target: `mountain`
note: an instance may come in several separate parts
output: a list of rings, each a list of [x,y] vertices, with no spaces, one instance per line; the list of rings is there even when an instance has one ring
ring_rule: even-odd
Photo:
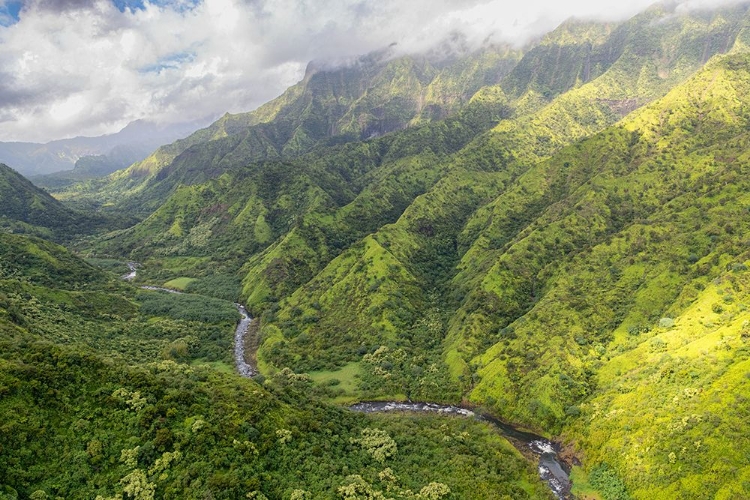
[[[108,164],[105,170],[109,173],[129,165],[146,157],[162,144],[186,136],[201,125],[197,123],[181,124],[162,126],[143,120],[138,120],[130,123],[119,132],[95,137],[79,137],[57,140],[42,144],[23,142],[0,142],[0,161],[11,166],[26,176],[43,176],[49,173],[72,170],[79,159],[91,156],[106,156]]]
[[[32,175],[28,178],[36,185],[53,192],[63,190],[69,186],[89,180],[104,177],[112,173],[125,168],[143,159],[153,152],[156,148],[153,143],[145,144],[139,144],[117,145],[106,154],[90,155],[82,156],[76,160],[72,170],[66,170],[40,175]]]
[[[16,171],[4,164],[0,164],[0,229],[7,232],[25,233],[59,241],[71,241],[82,236],[92,234],[106,228],[115,228],[132,224],[133,220],[127,216],[109,215],[105,216],[77,211],[64,206],[47,192],[37,187]]]
[[[675,16],[661,6],[619,25],[569,21],[526,53],[500,84],[483,88],[463,109],[447,119],[368,141],[319,148],[301,157],[247,164],[222,156],[226,172],[207,183],[188,181],[140,225],[107,238],[97,251],[143,259],[160,256],[160,266],[185,265],[181,256],[192,255],[216,261],[212,266],[217,273],[233,273],[244,261],[245,295],[249,306],[259,312],[268,304],[290,296],[351,244],[382,227],[385,240],[392,239],[386,224],[398,222],[396,231],[406,230],[405,248],[397,251],[408,261],[414,251],[437,252],[434,239],[425,237],[424,231],[440,232],[442,250],[452,255],[445,273],[460,260],[456,241],[465,220],[487,200],[501,193],[509,182],[562,147],[607,127],[632,110],[660,95],[701,67],[713,51],[728,50],[741,30],[744,11],[739,7],[708,16]],[[192,146],[193,160],[180,155],[181,169],[214,176],[203,159],[214,153],[214,141]],[[571,54],[557,69],[580,68],[565,78],[553,71],[531,73],[525,69],[534,64],[557,64],[557,54]],[[429,277],[421,269],[423,289],[430,289],[450,276]],[[415,266],[427,266],[437,272],[425,252],[418,262],[403,262],[413,275]],[[572,87],[567,90],[541,91],[562,80]],[[664,61],[664,44],[672,44],[676,56]],[[347,318],[360,318],[369,330],[367,315],[346,314]],[[144,196],[155,194],[147,182],[139,193]],[[508,94],[519,95],[522,84],[528,88],[519,98],[511,99]],[[162,204],[161,193],[150,202]],[[226,120],[211,127],[226,127]]]
[[[387,51],[336,66],[311,64],[306,79],[273,102],[245,115],[229,115],[126,170],[64,192],[65,202],[137,214],[142,221],[130,227],[101,234],[78,244],[89,254],[141,262],[137,280],[159,283],[177,280],[216,299],[243,302],[259,321],[258,366],[275,398],[314,413],[321,398],[343,403],[365,399],[411,399],[477,405],[504,420],[557,438],[573,465],[574,494],[606,498],[746,498],[750,444],[744,431],[748,416],[748,130],[750,130],[750,20],[747,3],[693,11],[672,4],[659,4],[620,24],[570,20],[519,53],[492,46],[476,52],[390,58]],[[107,355],[130,354],[143,364],[158,356],[156,347],[138,352],[130,336],[160,348],[163,356],[191,355],[191,342],[156,317],[162,310],[185,314],[198,306],[155,304],[152,296],[134,295],[121,307],[152,315],[127,335],[89,333],[78,339],[97,338]],[[290,496],[276,483],[303,476],[307,461],[278,475],[267,462],[273,497]],[[213,362],[223,362],[220,336],[194,333]],[[53,340],[57,331],[51,318],[40,317],[35,327]],[[177,427],[163,414],[173,441],[188,449]],[[427,109],[416,96],[434,95],[437,108]],[[374,468],[362,476],[369,485],[383,479]],[[205,307],[220,311],[219,303],[201,297]],[[351,483],[349,491],[365,494],[368,487]],[[153,322],[165,329],[149,335],[146,325]],[[314,436],[302,447],[311,450],[321,446]],[[351,418],[327,413],[337,424]],[[288,464],[296,455],[273,455]]]
[[[2,202],[0,210],[0,223],[6,231],[23,232],[45,236],[49,238],[60,237],[65,234],[80,234],[92,220],[90,216],[76,213],[64,206],[46,192],[37,187],[17,172],[6,165],[0,164],[0,198]]]
[[[569,436],[578,442],[587,460],[599,464],[598,474],[621,475],[633,497],[685,498],[695,495],[693,481],[713,466],[712,479],[700,483],[709,496],[740,496],[746,488],[730,467],[714,466],[727,449],[746,449],[747,442],[736,434],[742,415],[725,409],[746,390],[744,380],[736,375],[746,364],[743,305],[746,252],[744,245],[744,181],[741,175],[748,122],[747,89],[750,55],[739,53],[712,60],[703,71],[650,106],[631,115],[616,126],[568,148],[525,173],[514,186],[482,211],[470,225],[476,233],[452,283],[462,300],[448,331],[448,352],[456,364],[463,358],[472,378],[470,398],[487,403],[510,420],[543,421],[548,429],[573,421]],[[628,429],[637,431],[638,439],[630,439]]]
[[[226,115],[210,126],[182,140],[161,148],[148,158],[86,189],[75,188],[75,198],[87,197],[95,205],[113,205],[116,210],[125,210],[145,216],[157,208],[178,186],[199,184],[227,172],[261,160],[288,160],[322,146],[339,144],[371,138],[448,116],[460,109],[480,88],[497,82],[511,70],[520,56],[520,52],[504,47],[491,46],[469,54],[442,51],[437,55],[395,57],[389,49],[332,67],[319,63],[311,63],[303,80],[276,99],[252,112],[238,115]]]

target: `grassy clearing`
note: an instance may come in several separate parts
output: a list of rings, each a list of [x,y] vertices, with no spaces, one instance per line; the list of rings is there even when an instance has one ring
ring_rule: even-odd
[[[358,381],[361,374],[361,367],[359,362],[352,362],[337,370],[320,370],[307,373],[317,385],[330,387],[334,389],[339,389],[339,394],[336,398],[337,401],[343,398],[342,402],[356,398],[359,393],[358,388]]]
[[[189,284],[195,280],[195,278],[185,277],[178,277],[180,278],[173,279],[164,283],[163,286],[167,288],[179,290],[184,291]]]

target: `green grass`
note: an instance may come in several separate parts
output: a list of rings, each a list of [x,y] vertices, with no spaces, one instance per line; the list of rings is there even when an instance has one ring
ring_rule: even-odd
[[[204,272],[211,267],[211,257],[189,256],[181,256],[177,257],[162,257],[141,259],[140,257],[134,258],[141,264],[138,270],[138,281],[149,283],[163,283],[172,279],[176,276],[186,276],[190,274]]]
[[[361,366],[359,362],[352,362],[337,370],[321,370],[309,372],[308,374],[315,384],[326,387],[329,387],[335,391],[344,391],[335,397],[335,402],[344,402],[357,399],[359,393],[358,388],[358,382],[361,375]]]
[[[192,282],[196,280],[195,278],[185,277],[179,277],[181,278],[176,278],[168,281],[163,284],[163,287],[177,290],[184,291],[188,285]]]

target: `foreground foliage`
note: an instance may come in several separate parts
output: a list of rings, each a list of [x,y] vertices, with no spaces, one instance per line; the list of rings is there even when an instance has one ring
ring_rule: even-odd
[[[241,299],[260,320],[259,366],[281,401],[300,407],[301,394],[344,401],[366,397],[473,401],[507,420],[562,437],[583,461],[588,485],[606,498],[741,498],[748,489],[747,441],[741,433],[746,419],[748,232],[747,168],[750,121],[750,37],[747,4],[685,13],[663,3],[622,23],[568,22],[548,35],[481,89],[474,85],[489,67],[472,62],[460,101],[440,121],[400,102],[438,81],[434,69],[407,58],[373,62],[374,66],[314,72],[281,99],[251,115],[224,118],[188,140],[170,146],[87,194],[107,201],[127,193],[120,207],[137,206],[145,218],[140,224],[85,243],[92,255],[135,259],[145,264],[137,279],[178,286],[222,299]],[[127,299],[111,308],[122,337],[103,327],[103,317],[81,314],[83,302],[104,305],[113,295],[80,282],[53,294],[48,283],[10,273],[4,303],[8,322],[54,341],[100,343],[108,354],[124,353],[136,360],[220,360],[229,339],[230,309],[195,306],[194,299],[116,292]],[[384,465],[404,458],[404,443],[391,429],[365,424],[340,434],[379,469],[334,469],[334,477],[349,478],[320,490],[350,496],[445,495],[443,484],[458,496],[458,484],[422,475],[419,482],[393,485]],[[353,97],[347,82],[366,82],[374,95],[333,110],[313,96]],[[347,110],[361,111],[376,102],[383,107],[382,136],[370,137],[371,116],[358,129]],[[515,61],[516,55],[493,49],[466,61]],[[148,492],[153,481],[144,465],[131,479]],[[275,439],[289,445],[296,439],[291,428],[278,427]],[[282,495],[304,499],[308,487],[288,485]],[[462,66],[451,59],[444,77]],[[183,327],[202,332],[178,337]]]
[[[3,341],[0,361],[0,459],[0,486],[5,498],[192,498],[271,498],[383,498],[442,499],[455,498],[550,498],[544,487],[535,477],[535,471],[510,445],[484,425],[467,420],[430,417],[372,418],[309,401],[299,380],[275,381],[276,394],[235,375],[222,375],[209,368],[193,368],[167,361],[135,368],[50,344],[25,339],[15,344]],[[389,453],[367,452],[375,444],[357,439],[375,433],[392,443]]]

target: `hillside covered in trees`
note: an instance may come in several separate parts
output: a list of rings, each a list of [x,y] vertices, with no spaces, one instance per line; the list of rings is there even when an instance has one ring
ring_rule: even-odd
[[[11,465],[0,476],[6,494],[63,496],[142,498],[547,498],[551,495],[524,456],[483,422],[434,416],[354,414],[341,406],[364,400],[432,401],[477,407],[501,420],[555,439],[573,467],[573,494],[583,498],[746,498],[750,489],[750,440],[747,436],[750,349],[748,149],[750,124],[750,13],[745,3],[691,11],[660,3],[622,23],[570,20],[523,49],[488,44],[476,51],[397,56],[389,49],[363,56],[341,67],[311,64],[303,80],[254,112],[230,115],[111,176],[66,187],[50,197],[7,168],[1,220],[5,229],[69,243],[77,254],[34,236],[0,233],[1,395],[0,459]],[[262,375],[250,381],[233,374],[232,331],[239,317],[231,302],[242,302],[256,319],[252,354]],[[46,435],[64,453],[52,463],[38,447]],[[132,284],[119,279],[128,261],[139,264]],[[182,290],[181,295],[138,289],[143,283]]]

